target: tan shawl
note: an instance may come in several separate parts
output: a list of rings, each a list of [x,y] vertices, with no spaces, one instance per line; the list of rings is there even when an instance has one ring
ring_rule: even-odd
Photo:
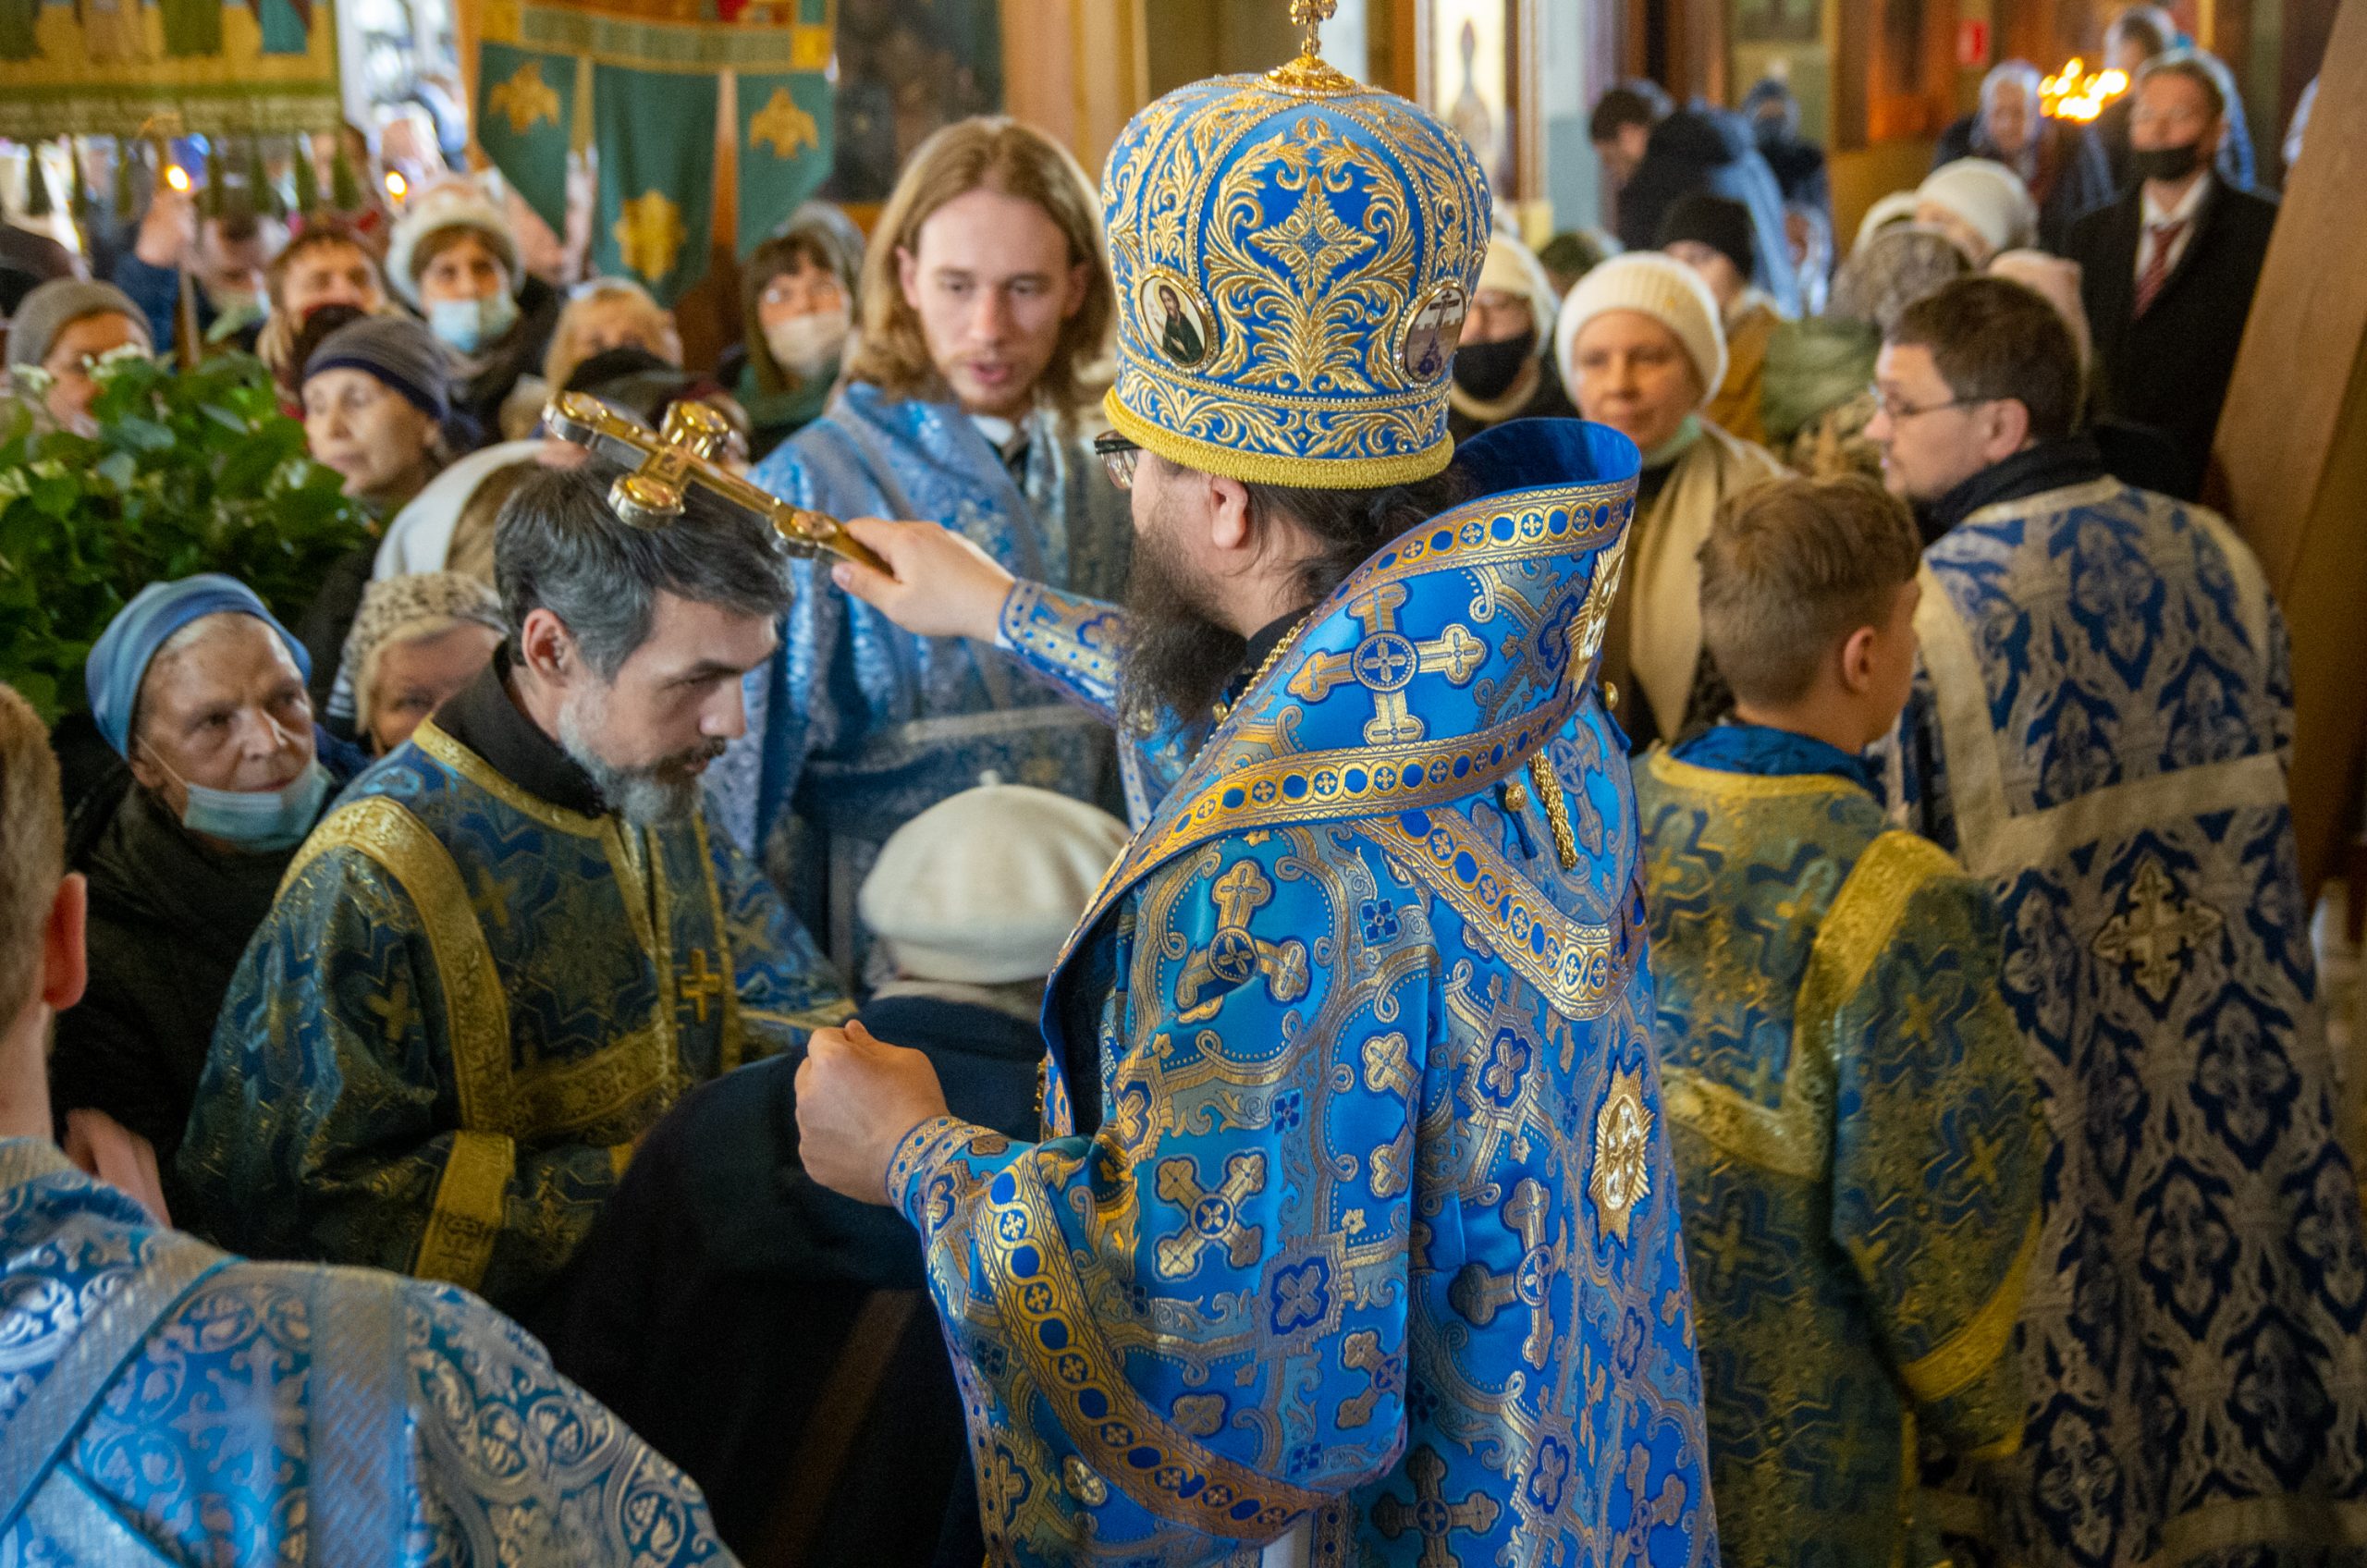
[[[1685,725],[1702,651],[1698,552],[1726,499],[1761,482],[1790,472],[1765,448],[1730,435],[1704,418],[1699,437],[1680,458],[1656,501],[1635,523],[1628,546],[1625,582],[1609,631],[1607,648],[1626,655],[1617,668],[1607,652],[1604,677],[1618,684],[1629,680],[1640,685],[1651,706],[1661,740],[1674,741]]]

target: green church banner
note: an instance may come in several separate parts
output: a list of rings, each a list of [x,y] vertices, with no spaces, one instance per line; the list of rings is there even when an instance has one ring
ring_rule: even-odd
[[[717,116],[723,73],[737,78],[738,243],[743,254],[817,187],[829,169],[833,138],[829,71],[834,49],[828,0],[485,0],[477,59],[477,138],[485,153],[555,230],[563,232],[566,153],[584,124],[599,167],[593,257],[601,270],[635,278],[668,304],[705,272],[714,215]],[[590,62],[590,104],[578,103],[579,62]]]
[[[776,75],[742,74],[737,78],[738,140],[738,250],[743,257],[785,222],[797,206],[807,200],[831,172],[833,154],[833,87],[825,75],[816,72]]]
[[[600,157],[597,203],[593,232],[593,258],[598,272],[640,281],[662,303],[670,304],[705,272],[713,218],[715,153],[719,83],[717,77],[632,70],[603,65],[594,70],[594,124]]]
[[[333,129],[342,118],[332,0],[77,0],[71,4],[0,0],[0,137],[30,141],[70,135],[136,135],[169,121],[173,134],[236,135]]]
[[[508,45],[488,43],[480,47],[476,132],[478,142],[526,202],[558,234],[566,233],[568,158],[574,118],[577,65],[570,56],[529,52]]]

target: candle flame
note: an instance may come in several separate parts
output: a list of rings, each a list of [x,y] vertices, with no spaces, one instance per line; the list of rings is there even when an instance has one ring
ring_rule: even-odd
[[[385,181],[386,187],[390,196],[397,202],[402,201],[407,194],[408,183],[402,175],[396,171],[390,171],[386,175]]]
[[[187,172],[178,165],[170,165],[166,169],[164,178],[166,185],[176,192],[185,193],[190,189],[191,181]]]
[[[2079,122],[2093,122],[2107,104],[2126,91],[2130,81],[2127,74],[2114,67],[2095,72],[2086,71],[2084,59],[2074,56],[2055,74],[2043,79],[2041,85],[2042,112],[2049,116]]]

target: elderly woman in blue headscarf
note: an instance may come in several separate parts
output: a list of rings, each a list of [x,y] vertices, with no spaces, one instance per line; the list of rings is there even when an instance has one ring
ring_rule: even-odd
[[[231,974],[298,848],[362,758],[317,731],[306,691],[307,651],[248,586],[210,573],[143,589],[93,645],[85,670],[93,723],[129,773],[116,800],[96,802],[81,815],[68,858],[89,880],[89,985],[84,1003],[59,1017],[52,1096],[60,1115],[81,1108],[102,1111],[151,1144],[169,1174]]]

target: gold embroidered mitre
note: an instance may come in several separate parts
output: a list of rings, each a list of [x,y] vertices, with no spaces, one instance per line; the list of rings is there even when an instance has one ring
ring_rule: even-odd
[[[1269,75],[1215,78],[1173,92],[1136,115],[1112,150],[1104,178],[1105,215],[1119,300],[1119,374],[1105,405],[1117,432],[1181,466],[1246,481],[1319,488],[1365,488],[1408,483],[1442,471],[1453,454],[1447,416],[1452,359],[1485,255],[1491,202],[1483,172],[1461,138],[1415,104],[1346,79],[1310,52]]]

